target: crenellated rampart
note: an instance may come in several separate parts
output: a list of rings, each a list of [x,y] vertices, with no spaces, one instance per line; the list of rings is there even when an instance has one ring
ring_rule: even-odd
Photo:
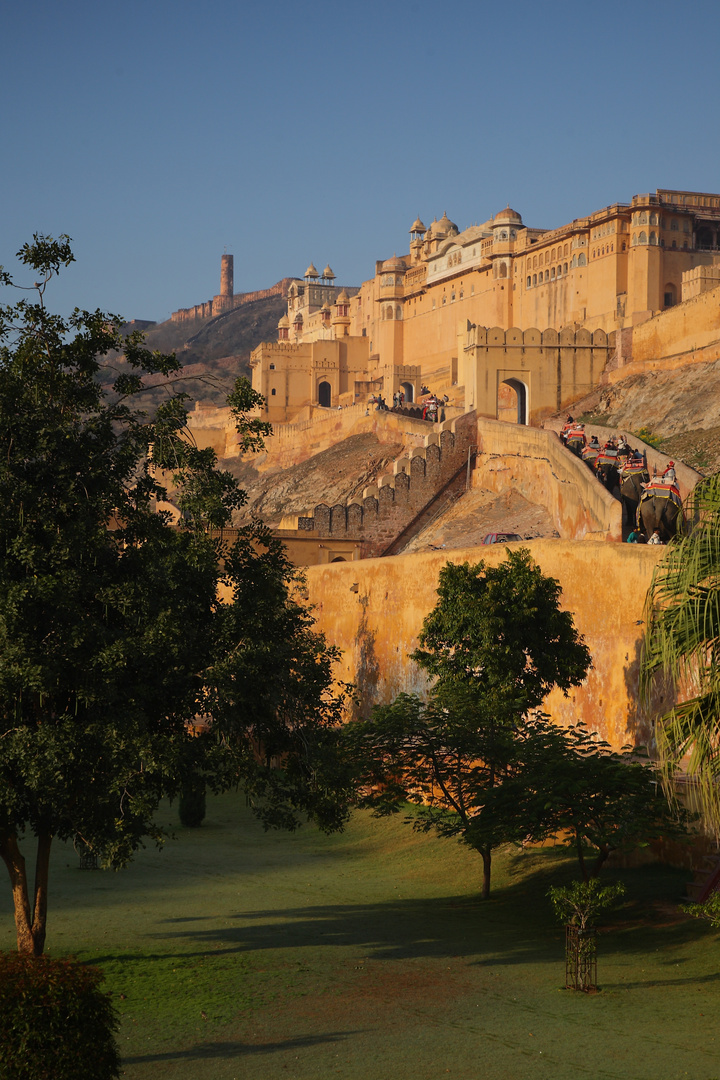
[[[469,447],[474,443],[476,418],[474,414],[466,414],[443,425],[441,430],[426,434],[423,445],[415,447],[394,463],[393,471],[379,478],[377,483],[364,489],[362,497],[332,506],[322,503],[317,504],[309,515],[283,519],[282,528],[315,533],[319,538],[360,540],[368,556],[383,553],[403,530],[407,528],[443,490],[466,465]]]
[[[283,278],[270,288],[244,293],[235,294],[231,297],[220,294],[211,300],[186,308],[179,309],[171,314],[171,321],[179,323],[209,318],[234,309],[255,301],[278,295],[286,299],[292,278]]]

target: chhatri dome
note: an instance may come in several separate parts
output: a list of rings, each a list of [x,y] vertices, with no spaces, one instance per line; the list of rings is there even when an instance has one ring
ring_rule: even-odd
[[[317,270],[312,262],[311,262],[305,272],[304,277],[307,278],[317,278],[320,276]]]
[[[435,230],[436,234],[442,233],[443,235],[447,235],[451,233],[457,234],[459,230],[456,224],[451,221],[448,217],[446,211],[445,211],[442,218],[435,224]]]
[[[496,214],[493,220],[493,225],[502,224],[513,224],[515,225],[522,224],[522,219],[520,214],[508,206],[497,214]]]
[[[409,231],[410,233],[425,232],[426,228],[419,217],[415,221]]]
[[[335,275],[332,270],[328,263],[323,271],[322,276],[324,279],[335,280]]]
[[[401,258],[395,255],[391,258],[383,262],[382,267],[383,272],[388,271],[402,271],[406,270],[407,266],[406,262]]]

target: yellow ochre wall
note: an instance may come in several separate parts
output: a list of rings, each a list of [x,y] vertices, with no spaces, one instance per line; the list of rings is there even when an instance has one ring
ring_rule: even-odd
[[[556,721],[565,725],[581,719],[616,748],[628,742],[648,743],[650,735],[647,719],[638,713],[637,696],[639,659],[643,630],[644,603],[654,567],[663,554],[663,548],[595,542],[578,543],[544,540],[508,546],[528,547],[543,572],[558,579],[562,587],[561,607],[573,612],[575,623],[592,653],[593,667],[586,681],[566,698],[559,692],[552,692],[544,706]],[[374,703],[386,703],[400,692],[423,692],[427,684],[423,674],[407,657],[416,646],[423,619],[435,604],[439,571],[445,563],[479,562],[496,565],[506,557],[505,546],[465,548],[445,553],[433,552],[306,568],[309,603],[314,604],[317,628],[344,652],[335,677],[356,683],[360,698],[359,714],[366,715]]]

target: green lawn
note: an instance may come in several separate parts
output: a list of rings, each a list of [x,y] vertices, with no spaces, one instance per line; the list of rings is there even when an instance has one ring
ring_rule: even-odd
[[[200,830],[180,829],[163,851],[148,849],[122,874],[80,871],[73,849],[59,847],[55,854],[50,900],[49,953],[73,953],[104,968],[122,1015],[120,1042],[128,1080],[265,1080],[340,1077],[344,1080],[561,1080],[584,1077],[630,1080],[709,1080],[720,1077],[720,1032],[716,1032],[720,1001],[720,942],[698,922],[679,917],[674,905],[684,890],[684,875],[656,865],[622,873],[629,895],[600,940],[599,995],[588,997],[564,991],[563,931],[553,924],[545,894],[548,884],[568,880],[574,864],[555,851],[509,852],[496,860],[494,897],[486,905],[476,900],[481,860],[458,845],[414,834],[399,821],[377,821],[359,814],[345,833],[328,839],[307,828],[294,835],[263,833],[237,795],[209,800],[207,821]],[[0,948],[15,947],[8,888],[0,894]]]

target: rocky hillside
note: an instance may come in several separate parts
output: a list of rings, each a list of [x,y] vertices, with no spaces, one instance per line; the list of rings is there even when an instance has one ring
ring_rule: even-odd
[[[148,348],[164,352],[175,352],[183,363],[182,376],[172,380],[172,390],[186,392],[192,401],[198,400],[224,406],[226,396],[239,375],[250,376],[248,361],[251,352],[260,342],[277,340],[277,323],[287,308],[287,301],[280,296],[272,296],[245,304],[233,310],[210,319],[179,323],[168,321],[152,326],[144,332]],[[169,391],[163,380],[158,379],[145,398],[146,407],[150,409],[158,404]],[[107,358],[108,378],[123,368],[118,355]],[[128,324],[127,331],[134,327]]]
[[[221,465],[235,476],[248,495],[248,504],[234,516],[234,524],[240,525],[253,516],[261,517],[268,525],[277,526],[284,515],[303,514],[321,502],[331,505],[345,503],[352,497],[361,495],[364,488],[372,484],[376,477],[391,470],[393,461],[402,453],[402,444],[392,445],[380,443],[374,434],[367,433],[353,436],[301,463],[286,470],[262,472],[257,467],[262,464],[263,457],[240,459],[234,458],[221,460]]]

